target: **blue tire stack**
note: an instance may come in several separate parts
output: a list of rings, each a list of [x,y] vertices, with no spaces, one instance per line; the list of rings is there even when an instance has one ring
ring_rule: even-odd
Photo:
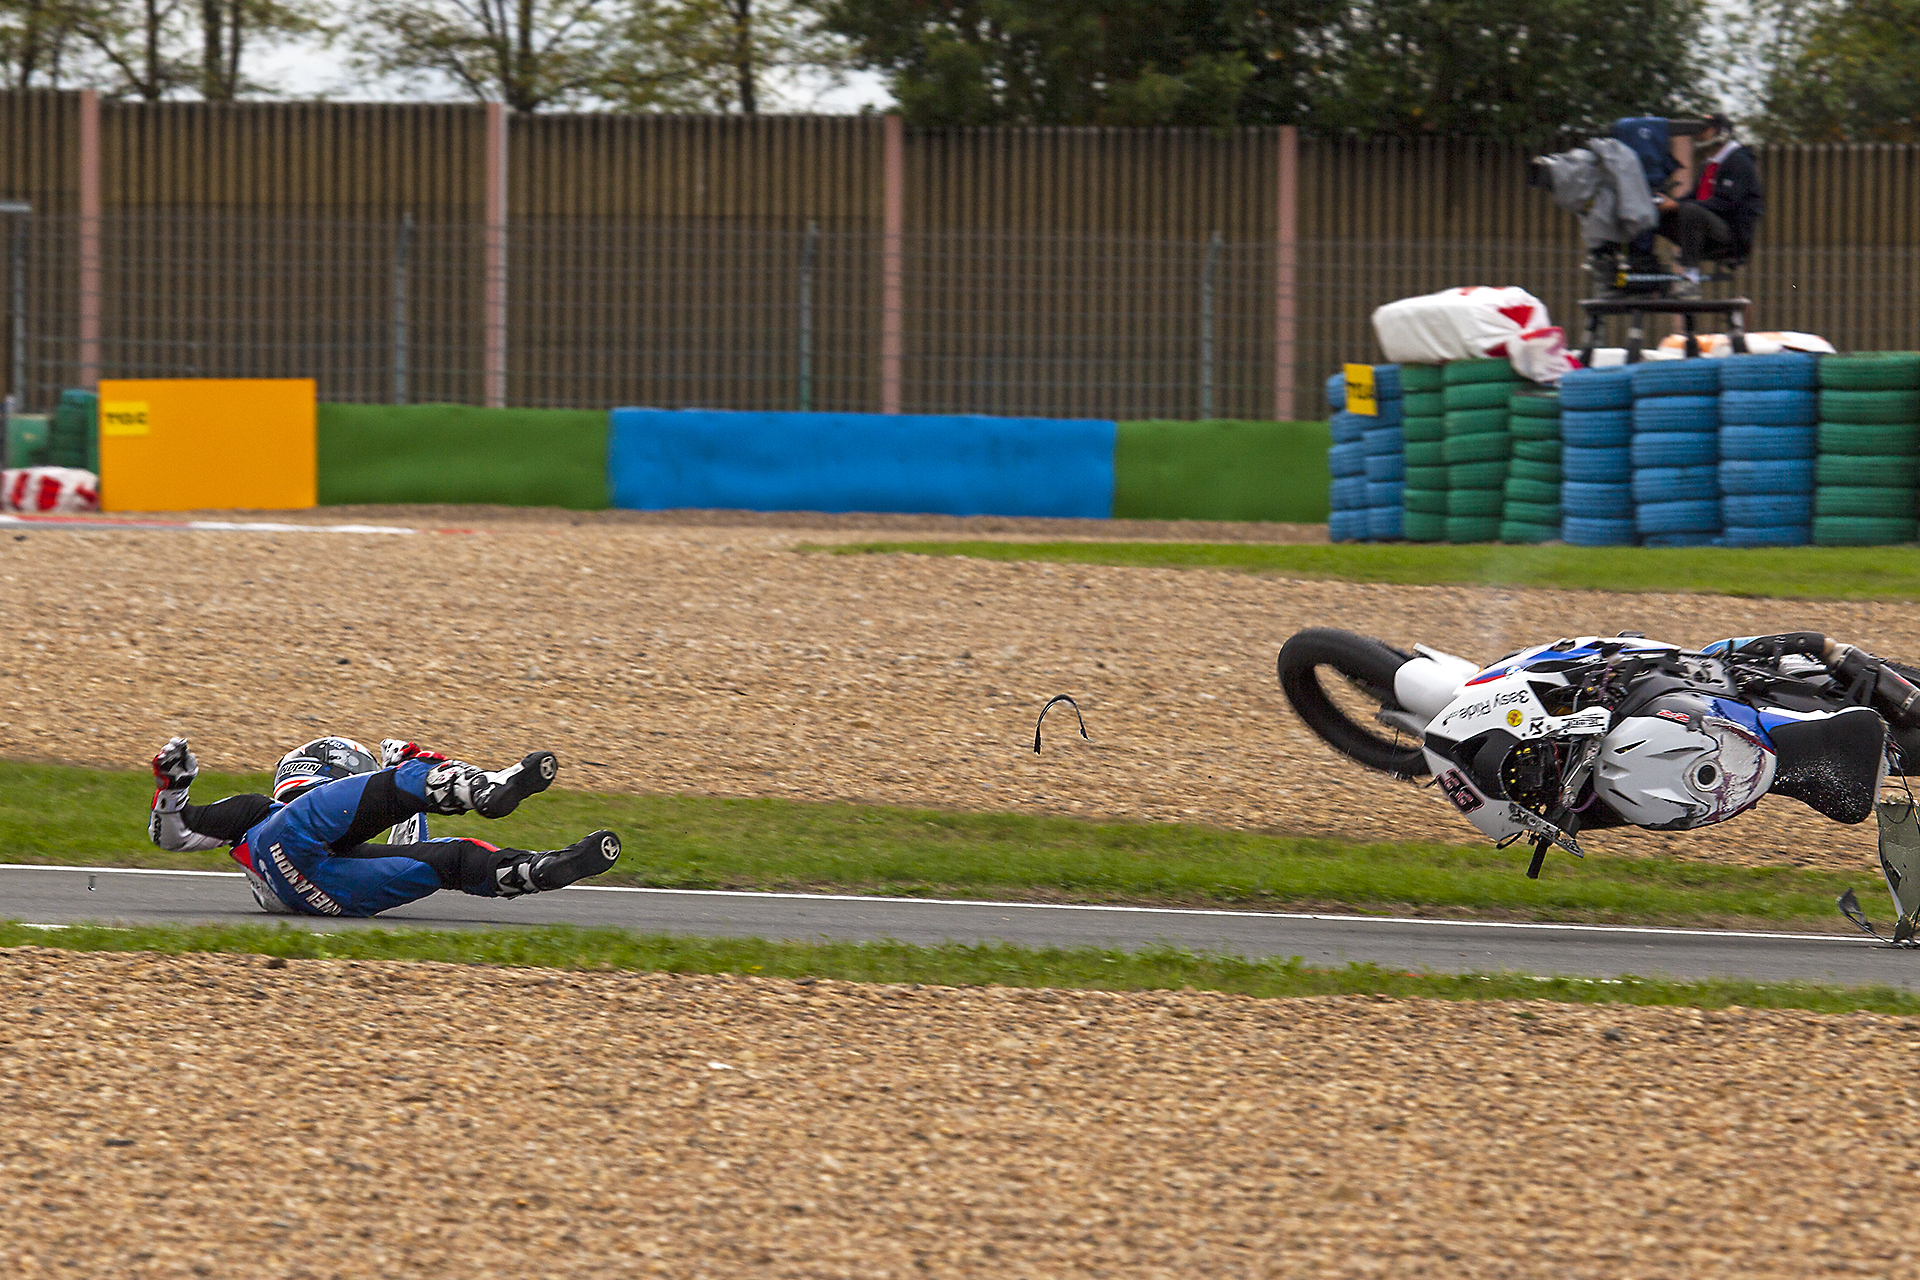
[[[1359,541],[1367,537],[1367,488],[1364,435],[1375,420],[1345,411],[1346,391],[1344,375],[1336,373],[1326,383],[1328,404],[1334,410],[1330,422],[1332,444],[1329,451],[1330,493],[1329,538],[1335,542]]]
[[[1366,537],[1372,541],[1399,540],[1403,535],[1403,498],[1405,474],[1403,394],[1398,364],[1373,365],[1377,413],[1363,434],[1363,469],[1367,483]]]
[[[1720,480],[1724,526],[1722,545],[1740,547],[1807,545],[1810,540],[1814,497],[1818,370],[1818,357],[1796,351],[1763,355],[1735,355],[1720,361]]]
[[[1718,469],[1720,420],[1719,400],[1721,359],[1697,359],[1642,362],[1631,367],[1633,393],[1633,436],[1630,448],[1635,528],[1643,545],[1656,547],[1713,545],[1723,529]]]
[[[1636,536],[1630,455],[1633,395],[1632,371],[1625,367],[1571,370],[1560,382],[1560,403],[1562,540],[1571,545],[1590,546],[1633,545]]]

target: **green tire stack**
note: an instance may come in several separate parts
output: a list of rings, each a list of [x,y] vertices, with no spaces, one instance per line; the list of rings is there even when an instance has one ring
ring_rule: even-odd
[[[1509,433],[1512,440],[1512,456],[1504,489],[1505,503],[1498,539],[1504,543],[1534,544],[1559,539],[1561,523],[1560,405],[1557,391],[1532,389],[1511,393],[1509,400]]]
[[[71,389],[62,392],[49,428],[45,463],[51,466],[79,468],[98,473],[98,399],[94,393]]]
[[[1520,381],[1506,359],[1474,359],[1449,362],[1442,367],[1443,439],[1442,457],[1446,466],[1447,490],[1445,540],[1451,543],[1478,543],[1498,541],[1506,502],[1505,490],[1513,444],[1509,426],[1509,399]]]
[[[1920,352],[1886,352],[1824,357],[1819,364],[1820,396],[1812,542],[1824,546],[1865,546],[1913,542],[1916,538],[1917,457],[1920,453]]]
[[[1447,473],[1443,458],[1443,370],[1439,364],[1401,364],[1405,465],[1403,535],[1407,541],[1436,542],[1445,540],[1447,516]]]

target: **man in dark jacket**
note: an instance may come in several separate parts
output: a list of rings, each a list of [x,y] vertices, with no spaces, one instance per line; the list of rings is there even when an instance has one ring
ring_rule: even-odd
[[[1677,200],[1662,194],[1654,200],[1660,215],[1658,232],[1677,246],[1681,273],[1686,279],[1674,291],[1678,297],[1698,297],[1699,265],[1704,260],[1740,260],[1750,255],[1755,231],[1764,208],[1764,197],[1753,155],[1733,138],[1730,118],[1717,113],[1707,118],[1706,127],[1694,140],[1696,178],[1690,179],[1693,191]]]

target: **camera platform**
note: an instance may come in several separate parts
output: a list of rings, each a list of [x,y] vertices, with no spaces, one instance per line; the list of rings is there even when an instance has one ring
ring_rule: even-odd
[[[1704,314],[1725,316],[1727,335],[1733,352],[1746,352],[1745,314],[1751,303],[1746,297],[1719,299],[1680,299],[1649,294],[1582,299],[1579,304],[1586,321],[1585,334],[1579,354],[1582,364],[1590,368],[1594,350],[1598,347],[1605,322],[1611,316],[1628,316],[1626,359],[1628,364],[1640,362],[1645,333],[1645,315],[1677,315],[1683,318],[1686,341],[1685,355],[1690,359],[1701,356],[1695,319]]]

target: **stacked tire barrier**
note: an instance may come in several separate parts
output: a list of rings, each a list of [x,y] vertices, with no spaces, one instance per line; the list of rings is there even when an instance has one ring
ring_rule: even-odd
[[[1632,545],[1635,539],[1631,457],[1633,389],[1631,369],[1623,367],[1572,370],[1561,379],[1559,397],[1560,406],[1562,539],[1570,545],[1589,546]]]
[[[1720,544],[1731,547],[1800,546],[1810,541],[1814,496],[1818,358],[1806,353],[1783,352],[1765,355],[1735,355],[1720,361],[1720,453],[1719,476],[1724,527]],[[1834,469],[1836,476],[1857,473],[1848,459]]]
[[[1330,540],[1336,542],[1363,540],[1367,537],[1367,487],[1364,437],[1372,419],[1346,411],[1345,375],[1336,373],[1326,381],[1326,395],[1333,412],[1330,421],[1332,443],[1328,453],[1330,509],[1328,524]]]
[[[1508,401],[1520,380],[1506,359],[1476,359],[1447,362],[1442,368],[1443,437],[1442,457],[1447,469],[1447,515],[1444,538],[1453,544],[1497,541],[1506,501],[1505,489],[1512,449]]]
[[[1363,436],[1366,489],[1366,539],[1377,541],[1401,539],[1403,530],[1404,455],[1403,394],[1399,365],[1392,364],[1373,366],[1377,412]]]
[[[1719,400],[1721,359],[1691,359],[1643,362],[1630,367],[1633,391],[1633,433],[1630,449],[1635,529],[1643,546],[1662,547],[1712,545],[1721,533],[1722,521],[1718,468],[1720,419]]]
[[[1436,542],[1445,540],[1447,516],[1447,471],[1443,456],[1444,438],[1443,366],[1436,364],[1405,364],[1400,366],[1405,470],[1402,535],[1409,541]]]
[[[1811,540],[1818,546],[1878,545],[1915,541],[1916,454],[1920,454],[1920,353],[1871,353],[1827,357],[1820,360],[1816,468]]]
[[[1505,543],[1542,543],[1560,537],[1563,513],[1559,497],[1563,478],[1561,466],[1560,400],[1556,391],[1528,390],[1509,395],[1509,430],[1512,441],[1512,456],[1504,488],[1505,500],[1498,539]]]

